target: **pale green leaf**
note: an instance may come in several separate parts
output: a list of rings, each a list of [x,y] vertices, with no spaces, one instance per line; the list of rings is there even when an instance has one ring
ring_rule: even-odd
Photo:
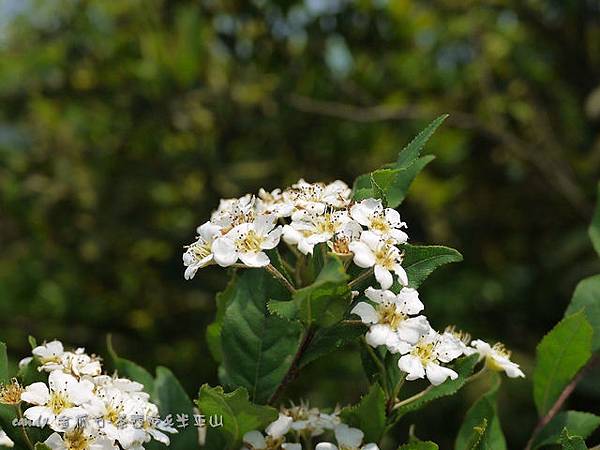
[[[207,418],[214,415],[223,416],[223,427],[217,428],[207,427],[206,443],[203,449],[210,450],[239,450],[244,434],[253,430],[263,430],[270,423],[276,420],[278,416],[278,411],[271,407],[254,405],[249,400],[246,389],[240,388],[230,393],[225,393],[221,387],[213,388],[206,384],[201,387],[197,404],[200,411]]]
[[[450,115],[444,114],[439,116],[434,120],[413,139],[406,147],[401,150],[394,167],[401,168],[409,166],[419,157],[421,150],[438,128],[445,120]]]
[[[589,323],[593,327],[592,351],[600,350],[600,275],[594,275],[579,282],[573,294],[570,304],[565,313],[565,317],[571,315],[579,311],[583,311]]]
[[[439,449],[438,445],[430,441],[419,441],[417,442],[413,442],[405,444],[400,446],[397,450],[437,450]]]
[[[407,273],[410,287],[416,288],[436,269],[441,266],[449,263],[462,261],[463,257],[457,250],[443,246],[419,246],[407,244],[403,245],[404,257],[402,265]]]
[[[359,429],[363,431],[365,435],[364,440],[365,443],[378,442],[383,432],[386,425],[386,402],[384,392],[378,384],[372,384],[369,391],[358,404],[344,408],[340,414],[342,421],[348,425]]]
[[[563,429],[567,429],[570,434],[581,437],[584,439],[591,435],[594,430],[600,426],[600,417],[590,413],[574,411],[563,411],[556,415],[539,433],[533,441],[532,448],[535,449],[546,445],[559,444],[561,433]]]
[[[588,450],[584,440],[579,436],[572,436],[565,427],[562,432],[559,440],[563,450]]]
[[[557,399],[564,388],[589,359],[591,355],[592,328],[587,321],[582,311],[561,320],[542,340],[537,346],[537,361],[533,376],[534,392],[534,398],[536,406],[540,415],[547,413]]]
[[[479,400],[475,402],[467,412],[458,434],[455,445],[455,450],[468,450],[473,449],[488,450],[502,450],[506,449],[506,442],[501,429],[499,418],[497,412],[496,400],[497,394],[500,384],[500,376],[494,372],[492,385],[488,392],[483,395]],[[476,429],[484,420],[486,424],[485,431],[482,433]],[[473,437],[476,436],[477,445],[473,447]]]
[[[0,342],[0,383],[9,381],[9,375],[7,349],[5,342]]]

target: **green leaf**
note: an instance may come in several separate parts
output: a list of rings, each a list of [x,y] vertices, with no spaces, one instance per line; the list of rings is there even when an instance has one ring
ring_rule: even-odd
[[[437,268],[445,264],[462,261],[463,257],[457,250],[443,246],[420,246],[405,244],[402,247],[404,251],[404,257],[402,265],[407,273],[410,287],[416,288]]]
[[[365,435],[364,440],[365,443],[378,442],[386,426],[386,404],[384,392],[378,384],[372,384],[369,391],[358,404],[342,409],[340,416],[343,422],[352,427],[356,427],[363,431]]]
[[[324,327],[331,326],[339,322],[343,317],[350,303],[350,289],[347,282],[349,278],[345,271],[344,266],[338,257],[329,254],[322,269],[314,283],[297,291],[293,297],[298,309],[298,317],[307,327],[315,324]]]
[[[364,335],[367,330],[365,326],[358,324],[349,324],[341,322],[330,327],[322,328],[317,330],[310,344],[302,356],[299,362],[299,367],[302,367],[323,356],[342,348],[342,347]]]
[[[206,328],[206,337],[208,349],[213,357],[218,363],[222,363],[223,359],[221,342],[222,324],[226,309],[234,296],[236,285],[237,271],[233,275],[224,291],[221,292],[216,295],[216,316],[214,321]]]
[[[438,445],[430,441],[419,441],[417,442],[413,442],[405,444],[400,446],[397,450],[437,450],[439,449]]]
[[[266,402],[283,379],[291,364],[299,344],[302,328],[299,323],[288,321],[276,316],[267,316],[267,299],[285,297],[286,291],[266,271],[259,269],[248,269],[237,275],[235,284],[223,319],[221,339],[222,343],[224,376],[232,385],[247,388],[252,400],[259,403]]]
[[[533,374],[534,398],[539,415],[545,415],[555,402],[564,388],[591,356],[592,328],[587,321],[582,311],[561,320],[542,340],[537,347],[537,363]]]
[[[587,446],[582,438],[578,436],[571,436],[567,429],[563,429],[560,438],[560,443],[563,450],[587,450]]]
[[[241,447],[243,435],[248,431],[257,430],[262,430],[270,423],[276,420],[278,416],[278,411],[272,407],[253,405],[248,398],[248,393],[244,388],[240,388],[230,393],[225,393],[221,387],[213,388],[206,384],[201,387],[197,403],[200,413],[208,417],[215,415],[223,417],[223,428],[207,428],[206,443],[203,449],[210,450],[237,450]]]
[[[474,368],[478,361],[479,355],[474,354],[469,356],[458,359],[452,367],[458,374],[457,379],[453,380],[449,379],[440,385],[428,388],[424,395],[409,403],[398,408],[398,418],[411,411],[418,410],[427,403],[442,397],[451,395],[455,393],[464,386],[468,377],[472,374]]]
[[[584,439],[590,436],[593,431],[600,425],[600,417],[590,413],[574,411],[563,411],[558,414],[541,430],[532,443],[532,448],[535,449],[546,445],[559,444],[562,430],[567,429],[569,433]]]
[[[8,382],[9,378],[8,360],[7,353],[7,348],[5,342],[0,342],[0,383],[4,382]]]
[[[399,153],[395,166],[398,168],[404,168],[410,166],[419,156],[422,149],[437,129],[445,120],[450,115],[444,114],[439,116],[434,120],[422,131]]]
[[[112,360],[115,369],[119,375],[140,383],[144,385],[144,389],[148,394],[152,394],[154,391],[154,378],[147,370],[135,363],[122,357],[118,356],[112,345],[112,339],[111,335],[107,335],[107,344],[108,352]]]
[[[154,382],[154,391],[153,398],[159,409],[161,417],[165,417],[172,413],[174,422],[177,427],[176,415],[187,415],[190,424],[186,427],[178,428],[178,433],[170,436],[170,444],[169,448],[173,450],[190,450],[198,447],[198,430],[194,425],[194,413],[193,404],[189,397],[177,379],[171,371],[163,366],[156,369],[156,378]]]
[[[597,201],[595,211],[590,225],[588,231],[593,246],[599,256],[600,256],[600,182],[597,189]]]
[[[594,275],[579,282],[573,294],[570,304],[565,313],[565,316],[569,316],[579,311],[583,311],[589,323],[593,327],[592,351],[600,350],[600,275]]]
[[[35,444],[35,450],[51,450],[50,447],[49,447],[43,443],[38,442],[38,443]]]
[[[500,384],[500,376],[494,372],[492,385],[488,392],[481,397],[467,412],[458,434],[455,445],[455,450],[468,450],[473,448],[483,450],[487,449],[500,450],[506,449],[506,443],[501,428],[497,411],[496,400],[497,394]],[[480,430],[474,430],[485,421],[486,425],[484,433],[480,433]],[[477,444],[474,448],[472,444],[474,435],[476,438]]]

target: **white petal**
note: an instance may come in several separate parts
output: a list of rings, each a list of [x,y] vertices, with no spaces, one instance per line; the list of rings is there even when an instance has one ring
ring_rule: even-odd
[[[419,317],[410,318],[405,320],[401,322],[396,330],[399,338],[411,344],[416,344],[419,340],[422,337],[428,332],[430,327],[428,322],[425,316],[417,316]]]
[[[258,235],[263,236],[261,235],[266,235],[269,231],[273,229],[276,219],[275,215],[269,214],[263,215],[258,215],[254,222],[254,229]]]
[[[271,231],[267,234],[266,239],[263,243],[262,246],[263,249],[272,249],[276,247],[279,243],[283,230],[281,226],[278,226],[278,227]]]
[[[334,429],[334,433],[339,446],[343,448],[346,447],[351,449],[358,448],[361,444],[364,437],[364,433],[360,430],[356,428],[351,428],[344,424],[340,424]]]
[[[284,450],[302,450],[302,445],[298,443],[285,443],[281,445],[281,448]]]
[[[220,234],[221,227],[208,221],[203,224],[196,229],[201,238],[206,242],[211,242],[214,238]]]
[[[423,304],[419,298],[418,291],[411,288],[405,287],[402,288],[397,296],[397,301],[401,306],[401,311],[406,314],[412,315],[421,312],[424,308]]]
[[[393,228],[395,229],[390,230],[390,235],[394,240],[397,244],[402,244],[407,242],[408,240],[408,235],[404,232],[400,230]]]
[[[277,420],[269,425],[265,430],[268,435],[277,438],[284,436],[290,429],[293,420],[291,417],[281,414],[280,414]]]
[[[398,264],[394,266],[394,270],[398,277],[400,282],[403,286],[407,286],[409,283],[408,276],[404,268],[399,264]]]
[[[399,228],[402,224],[401,217],[400,219],[400,214],[395,210],[391,208],[386,208],[385,211],[384,216],[387,222],[394,228]]]
[[[374,347],[377,347],[381,345],[385,345],[389,337],[390,333],[394,333],[388,325],[380,324],[376,324],[378,325],[371,326],[369,332],[365,335],[365,339],[368,344]]]
[[[230,266],[236,262],[238,258],[237,250],[235,244],[231,239],[224,237],[215,240],[212,247],[215,262],[221,266],[224,267]]]
[[[379,265],[375,265],[374,271],[376,280],[380,283],[381,287],[386,290],[390,288],[393,284],[393,277],[389,270]]]
[[[369,215],[373,212],[363,204],[365,202],[361,202],[352,206],[350,210],[350,214],[354,220],[355,220],[360,224],[364,226],[368,226],[370,221],[369,220]]]
[[[369,287],[365,290],[365,294],[368,299],[376,303],[391,303],[396,299],[396,295],[392,292],[388,290],[384,290],[374,289],[373,287]]]
[[[44,406],[34,406],[24,411],[24,417],[28,419],[32,422],[34,426],[38,426],[43,427],[55,418],[54,412],[48,408]]]
[[[48,437],[44,443],[47,446],[53,450],[63,450],[65,449],[65,445],[62,438],[61,437],[58,433],[53,433]]]
[[[40,382],[36,382],[26,387],[25,391],[21,395],[21,400],[34,405],[45,405],[48,401],[50,396],[48,388],[44,383]]]
[[[322,443],[318,443],[316,447],[315,446],[315,450],[338,450],[338,447],[335,445],[331,443],[327,443],[323,442]]]
[[[451,369],[439,365],[434,363],[428,363],[426,369],[427,377],[431,383],[435,386],[442,384],[448,377],[454,380],[458,378],[458,374]]]
[[[270,262],[270,258],[263,252],[259,252],[257,253],[240,253],[239,256],[240,260],[247,266],[252,267],[262,267],[267,266]]]
[[[374,324],[378,322],[378,315],[376,311],[373,306],[365,302],[360,302],[351,310],[351,314],[355,314],[360,316],[363,323],[368,324]]]
[[[362,447],[361,446],[361,450],[379,450],[379,447],[374,443],[371,443],[367,444]]]
[[[375,233],[370,231],[363,231],[361,234],[360,240],[366,244],[370,249],[375,250],[376,250],[381,243],[381,237]]]
[[[402,371],[407,373],[406,380],[415,380],[420,378],[424,378],[425,374],[425,369],[422,364],[420,359],[417,357],[411,354],[400,357],[398,362],[398,366]]]
[[[353,252],[354,256],[353,260],[356,265],[363,268],[367,268],[372,267],[375,263],[375,257],[372,251],[367,245],[362,242],[354,241],[349,244],[349,250]]]

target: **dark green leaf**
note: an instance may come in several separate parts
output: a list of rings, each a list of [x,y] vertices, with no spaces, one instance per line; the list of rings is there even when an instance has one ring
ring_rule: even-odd
[[[51,450],[50,447],[49,447],[43,443],[38,442],[38,443],[35,444],[35,450]]]
[[[341,322],[330,327],[322,328],[317,330],[310,344],[299,361],[299,367],[302,367],[320,357],[335,351],[343,347],[347,344],[357,339],[366,333],[366,327],[360,324],[349,324]]]
[[[171,371],[163,366],[156,369],[156,378],[154,382],[154,393],[153,398],[159,408],[161,417],[165,417],[171,414],[175,422],[177,414],[187,415],[190,424],[186,427],[178,428],[178,433],[170,436],[171,442],[169,448],[173,450],[190,450],[198,447],[198,430],[194,425],[194,416],[193,404],[179,382]]]
[[[579,311],[583,311],[589,323],[593,327],[592,351],[600,350],[600,275],[594,275],[579,282],[574,292],[569,306],[566,311],[565,316],[569,316]]]
[[[448,247],[440,246],[419,246],[406,244],[403,245],[404,255],[404,259],[402,265],[407,273],[410,287],[416,288],[437,268],[445,264],[462,261],[463,257],[457,250]]]
[[[591,355],[592,328],[581,311],[561,320],[542,340],[537,347],[537,361],[533,376],[534,392],[534,398],[536,406],[540,415],[545,415],[557,399],[564,388],[578,371],[587,362]]]
[[[600,417],[590,413],[574,411],[563,411],[558,414],[542,429],[533,442],[532,447],[534,449],[547,445],[555,444],[559,443],[562,430],[567,429],[570,434],[581,437],[585,440],[600,424]]]
[[[485,394],[476,402],[472,406],[467,412],[458,434],[455,445],[455,450],[469,450],[473,448],[484,450],[488,449],[499,450],[506,449],[506,443],[501,428],[497,412],[496,399],[497,394],[500,384],[500,376],[494,372],[492,385],[489,391]],[[476,429],[484,420],[487,425],[483,434]],[[476,436],[477,444],[474,448],[472,444],[474,435]]]
[[[456,380],[448,380],[438,386],[433,386],[429,387],[426,393],[414,401],[405,405],[401,406],[398,410],[399,417],[411,411],[417,410],[427,403],[438,398],[451,395],[457,392],[465,383],[467,379],[472,373],[475,366],[478,360],[478,354],[474,354],[469,356],[458,359],[452,367],[459,375]]]
[[[248,398],[248,393],[245,389],[240,388],[230,393],[225,393],[221,387],[212,388],[206,384],[201,387],[197,404],[201,413],[208,418],[213,415],[223,416],[223,428],[207,428],[206,444],[202,449],[211,450],[237,450],[241,447],[243,435],[248,431],[257,430],[262,430],[270,423],[277,419],[278,413],[276,409],[266,406],[253,405]]]
[[[378,442],[386,425],[386,402],[384,392],[378,384],[372,384],[369,391],[358,404],[344,408],[341,412],[340,416],[343,422],[350,426],[361,429],[365,433],[364,443]]]
[[[233,275],[224,291],[221,292],[216,295],[216,316],[214,321],[206,328],[206,337],[208,348],[216,362],[222,363],[223,358],[221,341],[222,323],[225,312],[235,293],[237,273],[235,271]]]
[[[299,319],[307,326],[315,324],[324,327],[331,326],[339,322],[343,318],[347,308],[350,304],[350,289],[347,282],[349,277],[345,272],[343,264],[339,258],[330,255],[327,258],[324,266],[314,283],[304,288],[298,290],[294,295],[294,301],[297,306]]]
[[[250,394],[250,398],[258,403],[265,402],[275,390],[289,369],[299,344],[302,328],[299,323],[288,321],[276,316],[269,316],[267,312],[267,299],[285,297],[285,291],[266,271],[258,269],[249,269],[237,275],[235,284],[223,320],[221,337],[223,353],[223,365],[227,380],[234,385],[246,388]]]

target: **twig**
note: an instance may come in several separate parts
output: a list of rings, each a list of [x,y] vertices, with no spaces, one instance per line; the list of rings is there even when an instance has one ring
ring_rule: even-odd
[[[556,415],[573,392],[580,381],[591,371],[594,366],[600,362],[600,357],[597,355],[591,358],[588,362],[577,374],[563,390],[556,401],[545,415],[541,417],[533,431],[531,436],[524,450],[531,450],[535,438],[538,434]]]
[[[268,404],[273,404],[279,397],[288,384],[297,378],[299,371],[298,364],[314,337],[315,331],[311,326],[306,331],[289,368],[283,379],[269,399]]]
[[[373,274],[373,270],[372,268],[363,272],[359,275],[353,280],[348,283],[350,284],[348,284],[351,289],[361,282],[368,278],[369,277]]]
[[[293,294],[296,292],[296,288],[290,283],[284,275],[271,264],[263,267],[266,270],[284,286],[289,292]],[[229,267],[237,268],[246,269],[252,269],[261,268],[261,267],[250,267],[240,263],[235,263]]]

